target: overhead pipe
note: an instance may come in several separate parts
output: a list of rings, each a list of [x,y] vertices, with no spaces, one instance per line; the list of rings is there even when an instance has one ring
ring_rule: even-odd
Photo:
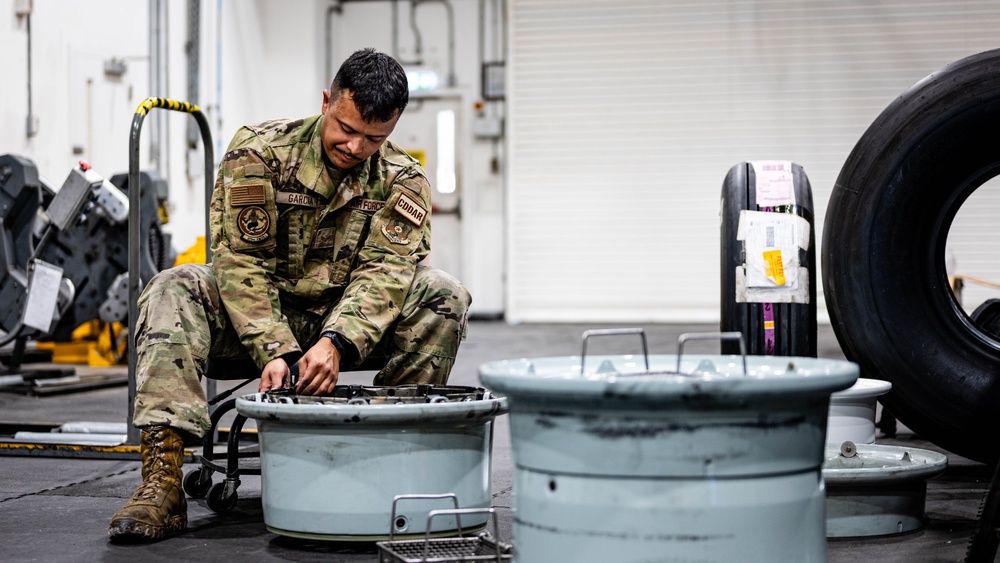
[[[29,139],[37,133],[34,122],[35,118],[33,113],[32,100],[32,68],[31,13],[25,14],[26,22],[27,48],[27,106],[26,135]]]
[[[448,68],[447,85],[455,88],[457,81],[455,70],[455,27],[453,6],[449,0],[411,0],[410,25],[415,37],[415,52],[417,59],[416,64],[421,64],[422,39],[415,17],[416,8],[420,5],[430,2],[439,2],[444,5],[447,12],[448,24]],[[379,0],[334,0],[333,4],[327,8],[325,37],[326,49],[326,72],[329,78],[333,77],[331,16],[335,13],[342,14],[342,5],[350,1],[381,1]],[[390,0],[392,11],[392,56],[398,60],[400,60],[398,42],[399,27],[398,22],[398,0]]]
[[[187,70],[187,101],[195,105],[199,104],[200,82],[200,54],[201,36],[200,32],[201,0],[187,0],[186,10],[187,14],[187,35],[185,47]],[[189,150],[196,148],[200,136],[196,122],[188,120],[186,132],[186,143]]]
[[[431,2],[437,2],[442,4],[446,10],[448,21],[448,68],[447,85],[451,88],[455,87],[457,83],[455,72],[455,28],[453,7],[449,0],[412,0],[411,5],[410,21],[415,37],[416,44],[415,52],[419,60],[421,53],[421,37],[416,22],[416,8],[424,4]]]
[[[409,22],[411,30],[414,36],[414,57],[413,64],[419,65],[423,65],[422,54],[422,39],[419,28],[416,22],[416,7],[418,6],[419,0],[411,0],[411,5],[409,13]]]
[[[223,128],[222,105],[223,107],[222,90],[222,42],[223,20],[223,5],[222,0],[217,0],[216,7],[216,97],[216,131],[221,132]],[[217,135],[216,142],[215,153],[221,155],[223,151],[222,139],[221,135]],[[206,230],[206,241],[210,238]]]
[[[399,41],[398,37],[399,33],[399,0],[392,0],[392,56],[398,60],[399,58]]]
[[[332,28],[331,18],[334,14],[341,15],[343,10],[341,0],[333,0],[327,8],[325,22],[326,22],[325,45],[325,67],[326,75],[323,82],[333,79],[333,59],[332,54],[333,50],[331,26]]]

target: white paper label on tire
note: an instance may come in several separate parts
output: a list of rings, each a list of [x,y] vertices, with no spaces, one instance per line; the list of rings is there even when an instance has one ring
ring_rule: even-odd
[[[760,207],[771,207],[795,204],[794,180],[791,161],[754,161],[750,163],[755,173],[755,182],[756,204]]]
[[[810,242],[809,222],[795,214],[763,212],[743,210],[740,214],[736,239],[744,242],[745,263],[747,288],[758,288],[782,289],[796,292],[799,288],[799,249],[808,250]]]

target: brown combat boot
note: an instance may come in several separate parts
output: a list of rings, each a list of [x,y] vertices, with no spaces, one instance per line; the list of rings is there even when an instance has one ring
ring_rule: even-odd
[[[175,430],[166,426],[149,426],[142,429],[140,441],[143,481],[127,503],[113,516],[109,528],[109,536],[113,542],[145,542],[159,540],[170,534],[185,529],[187,522],[187,503],[182,487],[182,467],[184,452],[183,437]]]

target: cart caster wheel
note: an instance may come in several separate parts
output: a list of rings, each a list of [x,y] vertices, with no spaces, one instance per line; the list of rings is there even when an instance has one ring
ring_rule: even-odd
[[[236,506],[238,499],[238,494],[234,489],[229,496],[226,496],[226,482],[224,481],[212,486],[209,492],[207,502],[210,509],[217,513],[222,514],[232,511]]]
[[[205,497],[212,485],[211,475],[204,476],[206,480],[202,481],[203,476],[207,471],[203,468],[198,468],[186,474],[183,480],[183,489],[189,497],[199,499]]]

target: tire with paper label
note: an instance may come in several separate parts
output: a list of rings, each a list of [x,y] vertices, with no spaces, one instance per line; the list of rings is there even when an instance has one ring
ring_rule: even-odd
[[[748,354],[817,357],[816,296],[816,261],[812,195],[808,178],[800,165],[786,161],[741,162],[729,170],[722,187],[721,233],[721,331],[737,331],[743,333]],[[739,354],[738,342],[723,341],[722,353]]]
[[[861,376],[892,381],[892,391],[879,399],[903,424],[944,449],[978,461],[995,463],[1000,452],[1000,442],[990,431],[1000,426],[1000,341],[966,314],[949,288],[944,251],[949,229],[958,209],[974,190],[1000,172],[1000,49],[970,56],[947,66],[921,80],[893,101],[875,120],[850,153],[833,190],[824,224],[822,260],[825,298],[836,335],[847,357],[861,365]]]

